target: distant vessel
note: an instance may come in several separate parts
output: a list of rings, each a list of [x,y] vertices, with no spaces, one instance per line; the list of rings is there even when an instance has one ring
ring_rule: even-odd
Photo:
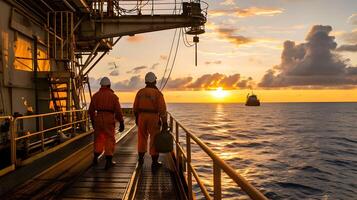
[[[260,101],[256,95],[252,93],[251,96],[248,92],[247,99],[245,105],[248,106],[260,106]]]

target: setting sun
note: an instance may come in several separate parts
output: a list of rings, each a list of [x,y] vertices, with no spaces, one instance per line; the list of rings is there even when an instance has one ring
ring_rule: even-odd
[[[224,88],[220,87],[215,90],[211,92],[212,96],[215,98],[221,99],[226,97],[229,94],[228,91],[223,90],[223,89]]]

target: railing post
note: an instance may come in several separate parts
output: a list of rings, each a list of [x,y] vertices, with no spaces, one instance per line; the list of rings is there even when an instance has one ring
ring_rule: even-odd
[[[187,162],[187,172],[188,188],[188,199],[191,200],[193,199],[192,188],[192,179],[191,162],[191,139],[189,133],[186,133],[186,140]]]
[[[214,182],[214,200],[220,200],[222,199],[221,182],[221,170],[217,163],[214,160],[213,162],[213,174],[214,178],[213,176]]]
[[[181,157],[179,147],[180,143],[179,136],[179,125],[177,121],[176,120],[175,126],[176,124],[175,128],[176,138],[176,162],[177,170],[180,170]]]
[[[73,116],[74,116],[72,120],[73,120],[74,124],[72,125],[73,127],[73,132],[72,137],[75,137],[76,133],[77,122],[76,124],[76,122],[80,121],[78,120],[78,116],[76,111],[71,111],[72,115]]]
[[[89,123],[88,112],[84,110],[83,117],[84,115],[85,125],[85,131],[89,131],[90,127],[89,129]]]
[[[41,132],[41,145],[42,151],[46,150],[43,148],[45,148],[44,141],[44,134],[45,133]],[[39,119],[39,131],[43,131],[43,118],[42,115]]]
[[[12,165],[16,166],[16,135],[15,137],[16,133],[16,119],[12,119],[11,122],[11,134],[10,132],[11,136],[10,135],[11,139],[11,161]]]
[[[59,113],[60,119],[60,131],[62,134],[62,130],[63,126],[62,128],[63,120],[63,113],[61,113],[63,112]]]
[[[171,114],[168,116],[170,116],[169,121],[169,127],[172,132],[173,130],[173,118]]]

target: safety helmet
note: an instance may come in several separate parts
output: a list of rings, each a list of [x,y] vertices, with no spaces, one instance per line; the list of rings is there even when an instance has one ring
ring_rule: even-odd
[[[148,72],[145,76],[145,83],[154,83],[157,79],[156,75],[152,72]]]
[[[100,82],[100,85],[103,86],[107,86],[111,85],[110,79],[107,77],[103,77]]]

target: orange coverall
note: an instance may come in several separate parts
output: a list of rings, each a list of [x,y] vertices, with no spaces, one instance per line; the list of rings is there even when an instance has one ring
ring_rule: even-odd
[[[150,134],[150,155],[159,155],[154,146],[154,140],[155,136],[160,130],[160,117],[163,122],[167,122],[166,104],[162,93],[156,88],[147,87],[140,90],[137,94],[134,103],[133,108],[134,114],[138,116],[137,122],[138,128],[138,153],[145,153],[147,150],[147,141]]]
[[[89,114],[95,131],[94,134],[94,149],[95,153],[102,153],[104,148],[105,156],[112,156],[114,152],[115,148],[115,120],[119,121],[123,121],[123,117],[119,101],[119,99],[110,88],[101,87],[98,92],[93,95],[89,108]]]

